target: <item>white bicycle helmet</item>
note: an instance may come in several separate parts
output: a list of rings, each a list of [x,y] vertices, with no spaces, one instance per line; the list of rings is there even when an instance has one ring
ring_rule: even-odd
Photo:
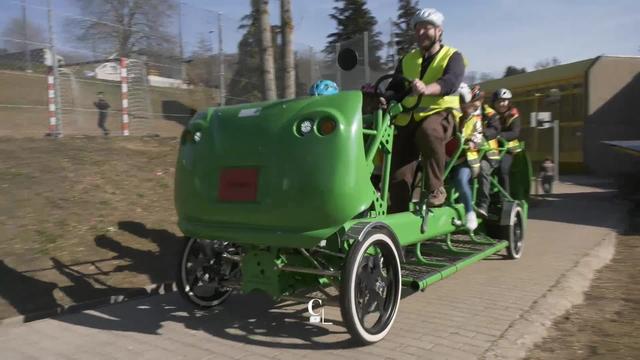
[[[413,17],[410,24],[412,29],[420,22],[425,22],[430,23],[438,27],[442,27],[444,19],[444,15],[437,10],[432,8],[426,8],[418,11]]]
[[[493,102],[497,101],[499,99],[504,99],[511,100],[512,98],[512,94],[510,90],[505,88],[501,88],[497,90],[496,90],[493,95]]]

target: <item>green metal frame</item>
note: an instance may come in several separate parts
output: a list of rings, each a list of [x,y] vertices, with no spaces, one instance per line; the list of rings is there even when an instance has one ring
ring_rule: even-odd
[[[471,233],[463,227],[464,207],[456,201],[458,194],[452,186],[448,190],[449,196],[445,206],[429,209],[426,205],[424,175],[421,185],[421,198],[417,204],[411,204],[410,211],[387,215],[394,129],[392,119],[403,110],[400,104],[392,103],[388,108],[363,117],[361,113],[362,95],[358,92],[346,92],[331,96],[307,98],[211,109],[194,117],[182,137],[176,173],[176,206],[180,227],[187,236],[212,239],[217,238],[240,244],[244,250],[242,261],[243,291],[262,290],[276,299],[339,284],[344,262],[350,248],[359,239],[349,231],[361,223],[382,222],[395,237],[399,246],[415,249],[415,259],[406,263],[425,270],[425,276],[403,277],[403,283],[421,289],[505,248],[507,243]],[[228,167],[250,167],[260,169],[258,201],[245,203],[224,203],[215,198],[218,175]],[[295,135],[301,120],[310,119],[316,123],[327,117],[334,119],[338,125],[335,134],[320,137],[317,132],[307,136]],[[375,167],[374,158],[380,150],[383,156],[380,191],[376,191],[370,180]],[[446,167],[445,178],[465,149],[461,140],[460,146]],[[513,200],[492,176],[492,188],[509,201]],[[467,241],[454,243],[451,234],[466,235]],[[197,132],[202,133],[198,144],[191,136]],[[426,255],[422,246],[433,242]],[[243,134],[246,138],[229,137],[229,134]],[[473,197],[475,202],[477,184],[474,180]],[[526,202],[521,200],[524,210],[526,219]],[[266,155],[254,149],[264,149]]]

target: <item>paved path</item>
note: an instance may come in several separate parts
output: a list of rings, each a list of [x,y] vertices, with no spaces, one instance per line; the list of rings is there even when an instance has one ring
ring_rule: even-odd
[[[400,311],[393,328],[385,340],[372,346],[361,348],[349,348],[348,337],[340,321],[339,309],[330,306],[325,309],[326,321],[335,325],[316,326],[307,323],[306,306],[288,303],[276,304],[258,295],[234,296],[222,307],[207,311],[196,311],[176,294],[157,296],[102,308],[19,325],[0,326],[0,351],[3,359],[48,358],[74,359],[171,358],[204,359],[225,358],[248,359],[294,359],[303,358],[328,359],[340,357],[346,359],[394,358],[401,359],[472,359],[495,356],[495,348],[510,338],[517,339],[523,327],[514,326],[528,314],[568,271],[622,224],[624,206],[614,199],[613,191],[586,185],[559,184],[556,194],[531,209],[523,258],[515,262],[496,257],[473,265],[420,293],[408,294],[400,303]]]

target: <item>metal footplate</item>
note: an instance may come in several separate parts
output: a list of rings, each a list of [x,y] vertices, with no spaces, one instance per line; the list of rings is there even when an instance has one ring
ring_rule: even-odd
[[[407,262],[402,266],[403,286],[409,286],[414,290],[423,290],[428,286],[453,274],[470,264],[477,262],[500,251],[508,246],[507,241],[496,241],[471,239],[467,236],[456,235],[447,237],[443,239],[433,239],[416,245],[412,254],[407,257]]]

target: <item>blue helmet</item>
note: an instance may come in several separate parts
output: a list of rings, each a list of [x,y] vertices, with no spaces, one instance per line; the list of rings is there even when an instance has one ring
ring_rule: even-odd
[[[309,90],[309,95],[312,96],[332,95],[338,93],[339,89],[336,83],[332,81],[328,80],[319,80],[312,85]]]

